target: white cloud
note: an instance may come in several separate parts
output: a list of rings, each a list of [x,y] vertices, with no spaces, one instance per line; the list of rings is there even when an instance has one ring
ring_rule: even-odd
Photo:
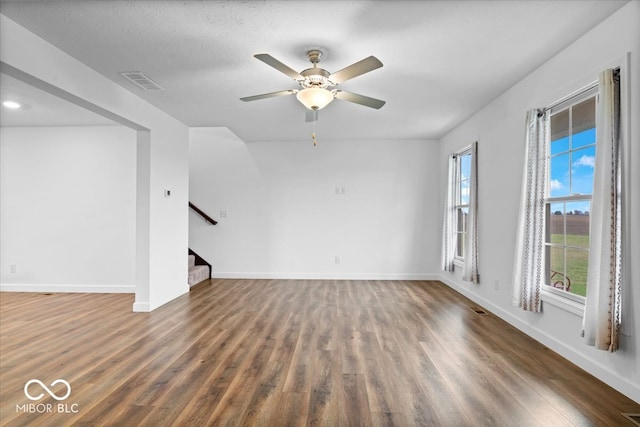
[[[573,166],[587,166],[593,168],[595,167],[595,156],[593,156],[583,155],[583,156],[578,159],[578,160],[574,162]]]
[[[560,181],[554,179],[550,182],[550,186],[551,190],[559,190],[565,187],[564,186]]]

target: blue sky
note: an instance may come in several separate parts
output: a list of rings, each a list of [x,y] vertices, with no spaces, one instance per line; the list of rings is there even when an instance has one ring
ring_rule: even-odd
[[[587,130],[551,142],[550,149],[551,158],[550,165],[550,197],[558,197],[592,193],[593,187],[593,177],[595,162],[595,151],[596,129],[592,128]],[[584,211],[589,210],[588,203],[581,202],[567,207],[567,211],[576,209]]]
[[[461,188],[461,192],[460,196],[462,204],[469,204],[469,178],[471,174],[471,155],[465,155],[460,157],[460,170]]]

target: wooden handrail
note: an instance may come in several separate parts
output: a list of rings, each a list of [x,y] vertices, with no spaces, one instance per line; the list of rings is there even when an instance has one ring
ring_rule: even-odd
[[[190,201],[188,206],[201,216],[208,222],[213,225],[217,225],[217,221],[212,218],[192,203]]]

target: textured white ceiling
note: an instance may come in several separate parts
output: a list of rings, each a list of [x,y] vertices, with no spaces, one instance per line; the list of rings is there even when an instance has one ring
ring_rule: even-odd
[[[628,1],[596,1],[337,1],[1,1],[0,12],[188,125],[193,126],[226,126],[247,142],[263,140],[297,140],[308,137],[312,125],[304,122],[304,109],[292,95],[246,103],[238,98],[262,93],[297,88],[296,82],[252,57],[257,53],[268,53],[298,71],[310,67],[304,52],[319,47],[326,53],[320,65],[331,73],[372,54],[384,62],[384,67],[346,82],[339,88],[388,101],[382,109],[377,110],[337,100],[321,111],[316,132],[324,139],[426,139],[439,138],[593,27]],[[142,71],[167,90],[146,93],[120,77],[120,71]]]

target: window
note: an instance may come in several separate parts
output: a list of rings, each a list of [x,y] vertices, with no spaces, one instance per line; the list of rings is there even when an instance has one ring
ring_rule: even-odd
[[[527,111],[525,131],[526,148],[521,203],[513,275],[513,303],[526,311],[541,312],[541,300],[578,315],[584,315],[584,336],[588,343],[597,343],[598,348],[609,347],[613,352],[617,347],[618,328],[620,324],[622,279],[622,204],[625,191],[622,179],[622,145],[628,140],[623,106],[628,86],[628,74],[609,67],[598,74],[598,82],[546,108],[534,108]]]
[[[583,302],[586,292],[590,237],[590,218],[596,150],[596,102],[597,84],[578,95],[569,99],[551,110],[550,125],[550,140],[547,159],[547,188],[545,202],[545,257],[546,273],[545,290],[559,294]]]
[[[455,198],[454,202],[455,216],[455,232],[456,244],[455,261],[461,263],[464,261],[464,257],[467,239],[469,208],[470,176],[471,178],[471,146],[455,154],[455,173],[454,177],[455,187]]]
[[[447,187],[443,226],[442,253],[442,267],[444,271],[453,272],[455,266],[462,267],[462,279],[473,283],[478,284],[480,279],[478,268],[478,203],[477,190],[478,158],[478,142],[476,141],[459,151],[449,154],[448,161]]]

